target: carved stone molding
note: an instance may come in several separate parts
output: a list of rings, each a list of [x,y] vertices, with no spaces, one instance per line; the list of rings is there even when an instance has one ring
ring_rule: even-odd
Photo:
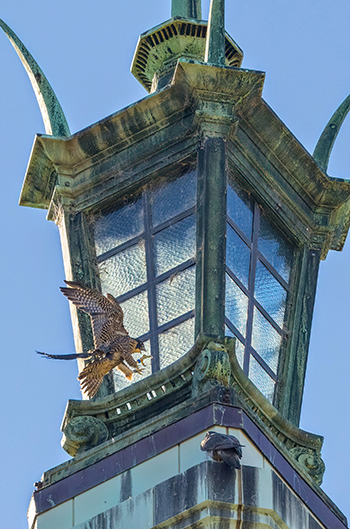
[[[63,430],[63,435],[61,443],[63,449],[70,455],[74,457],[75,455],[98,445],[106,441],[109,435],[107,427],[100,419],[90,416],[78,416],[72,418],[65,426]]]
[[[297,462],[303,467],[305,471],[309,473],[313,480],[319,485],[321,485],[324,472],[325,472],[325,465],[319,454],[317,454],[315,450],[299,446],[296,446],[290,449],[290,453]]]
[[[224,346],[213,342],[210,342],[206,348],[202,352],[199,356],[195,366],[192,385],[192,396],[196,396],[198,393],[210,390],[211,387],[219,385],[228,387],[231,374],[231,368],[228,354]]]
[[[140,422],[154,421],[153,417],[162,411],[189,401],[198,397],[212,394],[211,390],[215,389],[215,398],[224,403],[240,407],[246,412],[273,444],[295,468],[301,471],[310,484],[320,485],[325,466],[320,456],[323,437],[303,431],[284,418],[259,391],[243,372],[238,363],[235,353],[235,340],[231,338],[225,339],[224,343],[215,343],[208,337],[200,334],[191,350],[172,365],[112,395],[92,401],[69,401],[62,427],[63,434],[62,447],[72,456],[79,455],[111,438],[127,432],[132,428],[139,428]]]

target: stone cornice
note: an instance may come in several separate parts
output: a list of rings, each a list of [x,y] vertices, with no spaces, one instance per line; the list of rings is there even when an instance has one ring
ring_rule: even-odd
[[[226,339],[224,344],[210,342],[210,337],[200,336],[190,351],[176,362],[164,369],[110,396],[88,401],[69,401],[62,425],[64,446],[75,458],[43,474],[42,486],[46,487],[110,456],[120,450],[192,416],[211,403],[232,407],[237,410],[237,414],[244,413],[259,434],[254,441],[262,434],[284,459],[322,499],[336,509],[318,485],[322,478],[324,467],[320,454],[323,438],[301,430],[282,417],[249,380],[240,368],[234,353],[234,339]],[[251,432],[244,427],[244,420],[240,425],[251,437]],[[274,456],[270,454],[271,464],[274,465]]]
[[[85,129],[66,139],[43,136],[36,137],[21,196],[21,205],[48,208],[54,191],[62,197],[62,204],[78,211],[96,207],[102,199],[109,200],[134,185],[138,185],[154,173],[195,154],[200,146],[202,137],[217,136],[224,138],[229,145],[244,157],[246,165],[266,173],[268,165],[271,169],[268,175],[278,202],[282,202],[288,208],[289,188],[297,197],[297,201],[293,200],[293,214],[300,218],[300,233],[308,229],[313,247],[322,249],[322,257],[326,256],[328,249],[342,249],[350,222],[350,182],[332,178],[323,173],[310,155],[264,101],[261,96],[265,74],[260,72],[228,67],[222,68],[204,64],[197,61],[179,60],[169,83],[161,90]]]

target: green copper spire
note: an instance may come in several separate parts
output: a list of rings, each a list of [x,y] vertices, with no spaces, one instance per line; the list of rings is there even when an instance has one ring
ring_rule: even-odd
[[[322,133],[316,145],[313,155],[314,158],[324,173],[327,173],[328,165],[332,149],[342,124],[350,110],[350,96],[349,94],[333,114]]]
[[[44,123],[46,134],[62,137],[70,136],[70,131],[64,113],[58,100],[52,88],[43,72],[40,68],[35,60],[21,41],[5,22],[0,19],[0,26],[10,40],[27,72],[37,99]]]
[[[206,46],[205,57],[205,61],[209,63],[224,66],[225,64],[225,0],[211,0]]]
[[[201,0],[172,0],[172,4],[171,17],[180,17],[197,19],[201,19]]]

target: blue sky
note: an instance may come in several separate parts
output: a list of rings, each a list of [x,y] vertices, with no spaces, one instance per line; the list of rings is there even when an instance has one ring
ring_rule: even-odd
[[[0,34],[0,142],[0,239],[3,249],[0,265],[1,288],[1,363],[3,403],[1,413],[0,455],[4,489],[2,493],[2,521],[4,527],[27,528],[25,516],[33,486],[44,471],[66,460],[68,456],[60,447],[60,425],[67,400],[80,397],[75,363],[59,364],[46,361],[34,354],[35,349],[66,353],[74,350],[68,304],[57,288],[62,285],[64,276],[58,232],[54,224],[45,220],[46,211],[18,207],[18,199],[35,134],[44,132],[42,120],[27,75],[5,35]],[[89,0],[1,0],[0,16],[20,37],[34,56],[50,81],[63,107],[73,133],[143,97],[146,93],[129,71],[138,35],[170,17],[170,0],[93,1]],[[226,28],[245,53],[243,67],[267,71],[263,97],[307,149],[312,151],[324,126],[335,109],[350,92],[350,35],[349,31],[350,3],[346,0],[295,0],[252,0],[237,2],[227,1]],[[350,246],[348,241],[343,252],[331,252],[321,265],[307,375],[301,428],[325,436],[323,457],[327,466],[323,487],[332,500],[350,517],[348,493],[350,489],[349,413],[350,339]],[[345,123],[335,146],[329,169],[331,176],[350,177],[350,116]],[[203,2],[203,18],[207,18],[209,0]]]

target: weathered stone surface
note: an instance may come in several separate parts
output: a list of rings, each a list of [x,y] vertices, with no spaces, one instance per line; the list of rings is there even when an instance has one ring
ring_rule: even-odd
[[[110,529],[111,527],[126,528],[136,527],[140,529],[162,528],[181,529],[189,528],[196,529],[202,528],[218,529],[244,527],[248,529],[268,528],[275,529],[320,529],[324,526],[312,516],[307,505],[303,503],[271,469],[258,469],[251,467],[243,467],[241,472],[234,470],[221,463],[206,461],[151,488],[136,497],[126,498],[117,505],[94,517],[78,525],[78,529]],[[334,527],[326,526],[330,529],[346,527],[336,523]]]
[[[101,420],[91,416],[81,416],[77,417],[74,417],[65,427],[63,431],[62,448],[72,456],[88,450],[106,441],[109,435],[107,427]]]
[[[112,444],[102,445],[105,439],[101,437],[98,450],[93,453],[89,444],[84,447],[85,438],[81,438],[79,459],[75,464],[66,466],[65,474],[83,466],[82,451],[90,449],[91,453],[87,457],[96,461],[124,446],[126,442],[133,442],[194,412],[210,401],[215,401],[242,407],[270,440],[284,455],[289,461],[316,483],[320,484],[325,467],[320,456],[323,438],[319,436],[302,431],[281,416],[278,412],[253,385],[240,368],[234,353],[234,340],[229,339],[223,344],[210,342],[210,338],[201,337],[192,350],[174,364],[152,376],[129,387],[112,396],[105,397],[94,401],[69,401],[63,424],[64,432],[70,423],[82,415],[94,417],[104,424],[110,438],[114,438]],[[65,441],[63,446],[68,448],[70,454],[74,456],[76,448]],[[156,395],[149,400],[152,391]],[[50,482],[55,474],[51,473]]]
[[[215,386],[224,386],[228,388],[231,374],[231,368],[228,354],[224,346],[224,345],[212,343],[211,341],[201,354],[200,354],[195,366],[192,385],[192,396],[195,396],[202,392],[209,391]]]

